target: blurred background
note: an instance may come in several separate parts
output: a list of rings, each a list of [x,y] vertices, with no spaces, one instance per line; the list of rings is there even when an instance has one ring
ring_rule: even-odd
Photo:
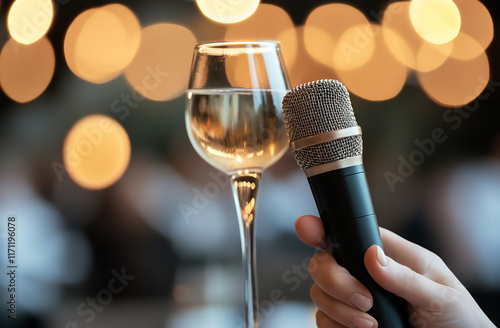
[[[227,178],[198,157],[188,141],[184,120],[185,95],[193,47],[200,42],[226,40],[280,40],[292,85],[330,77],[342,81],[350,92],[358,123],[364,131],[364,162],[379,223],[439,254],[467,287],[493,322],[500,325],[500,181],[499,76],[498,2],[473,0],[353,1],[348,2],[289,0],[252,1],[234,0],[147,0],[139,1],[20,0],[0,2],[0,233],[0,265],[1,327],[235,327],[244,327],[240,243],[236,214]],[[294,232],[294,221],[301,214],[318,214],[305,179],[289,152],[263,175],[256,218],[261,327],[315,327],[314,308],[309,298],[310,279],[306,267],[315,250],[300,243]],[[16,321],[8,319],[7,217],[16,217]]]

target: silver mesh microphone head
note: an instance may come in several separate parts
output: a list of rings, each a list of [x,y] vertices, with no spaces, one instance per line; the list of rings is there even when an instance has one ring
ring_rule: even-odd
[[[343,84],[335,80],[321,80],[310,82],[296,87],[285,96],[282,103],[283,113],[287,134],[290,142],[332,131],[358,126],[353,111],[348,91]],[[360,134],[330,141],[293,150],[294,157],[301,169],[306,170],[312,167],[348,158],[362,155],[362,139]]]

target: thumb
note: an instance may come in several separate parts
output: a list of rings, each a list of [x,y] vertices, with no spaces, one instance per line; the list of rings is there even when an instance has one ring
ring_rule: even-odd
[[[372,245],[365,253],[364,261],[368,272],[377,283],[383,288],[404,299],[413,306],[427,306],[432,302],[437,300],[445,295],[449,287],[439,284],[432,280],[414,271],[408,267],[400,264],[392,259],[386,256],[382,248],[376,245]]]

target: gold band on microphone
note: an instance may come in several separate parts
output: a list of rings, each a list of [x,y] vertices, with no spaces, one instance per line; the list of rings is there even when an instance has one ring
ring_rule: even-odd
[[[362,155],[344,159],[335,161],[328,163],[308,168],[304,170],[307,178],[323,173],[335,170],[353,166],[363,164]]]
[[[354,127],[346,128],[344,129],[331,131],[312,136],[290,142],[290,147],[292,150],[296,150],[310,146],[338,139],[345,138],[351,136],[362,135],[361,126],[356,126]]]

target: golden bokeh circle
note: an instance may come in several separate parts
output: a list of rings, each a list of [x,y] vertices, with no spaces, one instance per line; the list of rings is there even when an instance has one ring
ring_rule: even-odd
[[[486,7],[477,0],[455,0],[454,2],[459,10],[461,17],[461,22],[460,31],[456,37],[449,43],[453,45],[453,50],[450,54],[451,57],[462,60],[470,60],[475,58],[483,53],[492,41],[494,32],[492,19],[490,14]]]
[[[407,70],[406,66],[399,62],[392,56],[383,39],[380,25],[372,24],[373,34],[373,42],[375,43],[374,52],[367,63],[356,69],[348,70],[337,69],[335,70],[340,80],[348,89],[351,92],[362,98],[373,101],[381,101],[393,98],[400,92],[405,83],[407,75]]]
[[[80,14],[71,24],[66,34],[64,42],[64,52],[68,66],[76,76],[93,83],[105,83],[119,75],[132,60],[136,53],[141,39],[141,29],[138,19],[130,9],[120,4],[112,4],[101,7],[90,9]]]
[[[106,188],[114,184],[123,175],[127,168],[130,160],[131,148],[128,135],[122,126],[115,120],[108,116],[100,114],[92,114],[80,119],[74,124],[65,137],[63,148],[63,161],[68,174],[74,182],[84,188],[94,190]]]
[[[18,43],[12,39],[8,40],[2,49],[0,56],[0,85],[5,94],[17,102],[24,103],[32,100],[38,97],[47,87],[52,79],[55,68],[55,53],[52,45],[46,37],[43,37],[36,42],[28,45]]]
[[[433,70],[440,66],[447,59],[451,52],[453,47],[452,43],[437,44],[431,43],[421,37],[415,30],[409,18],[410,5],[410,1],[401,1],[390,4],[386,9],[383,16],[382,25],[382,31],[385,43],[393,56],[400,62],[412,69],[425,72]]]
[[[197,5],[203,14],[210,19],[220,23],[230,24],[239,22],[244,20],[251,16],[256,10],[259,5],[260,0],[216,0],[218,1],[210,0],[196,0]]]
[[[456,38],[450,43],[452,46],[452,50],[449,55],[451,57],[456,59],[465,60],[471,60],[484,53],[484,49],[482,45],[474,38],[464,32],[460,32]]]
[[[460,30],[461,20],[460,13],[455,3],[451,0],[412,0],[410,4],[410,19],[415,29],[420,36],[429,42],[436,44],[441,44],[449,42],[457,36]]]
[[[308,16],[304,28],[304,44],[309,55],[322,64],[332,67],[334,58],[334,53],[337,51],[337,57],[342,51],[337,49],[339,40],[345,35],[342,41],[346,43],[348,47],[356,43],[355,37],[357,31],[351,28],[358,26],[367,26],[368,20],[361,11],[347,4],[336,3],[320,6],[313,10]],[[350,30],[348,34],[344,33]]]
[[[467,61],[459,60],[451,57],[447,59],[445,63],[435,70],[428,72],[418,72],[417,75],[422,88],[429,97],[441,105],[451,107],[457,107],[465,105],[480,95],[488,83],[490,75],[489,70],[489,63],[486,54],[484,53],[471,60]]]
[[[493,38],[494,34],[494,29],[492,17],[487,8],[478,0],[453,0],[460,12],[461,18],[461,24],[460,31],[466,34],[478,42],[481,46],[483,50],[486,50]]]
[[[187,28],[181,25],[166,23],[160,23],[148,26],[142,30],[142,40],[136,55],[130,64],[125,70],[125,75],[128,82],[137,92],[151,100],[162,101],[173,99],[185,93],[190,75],[190,66],[194,49],[197,41],[192,32]]]
[[[53,6],[51,0],[17,0],[13,2],[8,14],[7,24],[10,34],[15,41],[25,44],[30,44],[35,42],[45,35],[51,25],[53,18]]]
[[[348,28],[340,37],[333,53],[332,67],[335,69],[348,70],[356,69],[367,63],[373,55],[375,50],[374,33],[371,24],[367,23],[366,24],[358,25]]]

